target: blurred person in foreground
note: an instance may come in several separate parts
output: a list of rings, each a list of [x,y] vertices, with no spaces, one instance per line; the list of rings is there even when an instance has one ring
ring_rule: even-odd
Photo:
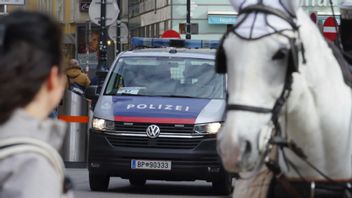
[[[83,95],[85,90],[90,84],[90,80],[87,74],[85,74],[79,64],[78,60],[74,59],[71,59],[65,72],[68,78],[68,88],[74,92],[78,94]]]
[[[61,63],[62,57],[61,43],[62,39],[62,32],[59,24],[55,22],[46,15],[33,12],[17,11],[7,16],[0,18],[0,109],[0,145],[10,141],[18,142],[0,147],[0,157],[7,149],[18,150],[22,147],[28,148],[0,160],[0,197],[7,198],[57,198],[67,196],[64,190],[68,186],[64,185],[63,162],[56,151],[62,146],[65,130],[65,126],[61,121],[48,119],[48,115],[59,103],[65,89],[66,79]]]

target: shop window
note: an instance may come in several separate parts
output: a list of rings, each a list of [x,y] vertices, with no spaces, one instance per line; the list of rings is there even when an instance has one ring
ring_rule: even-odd
[[[191,34],[198,34],[199,32],[199,27],[197,23],[192,23],[191,26]],[[186,24],[184,23],[180,23],[179,26],[179,33],[182,34],[186,34]]]

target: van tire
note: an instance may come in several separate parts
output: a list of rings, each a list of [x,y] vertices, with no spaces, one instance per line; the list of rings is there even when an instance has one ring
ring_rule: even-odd
[[[129,183],[134,186],[142,186],[146,184],[146,179],[140,178],[129,178]]]
[[[228,195],[232,193],[233,191],[232,180],[232,176],[230,174],[226,173],[218,180],[212,181],[212,185],[213,189],[214,190],[216,194],[221,195]]]
[[[110,177],[111,176],[100,174],[95,174],[89,173],[89,179],[90,189],[93,191],[107,191],[109,183]]]

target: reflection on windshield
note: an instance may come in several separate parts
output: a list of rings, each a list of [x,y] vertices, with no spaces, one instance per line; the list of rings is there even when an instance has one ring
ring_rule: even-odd
[[[216,74],[214,70],[214,60],[206,59],[185,58],[153,57],[131,57],[120,59],[109,80],[105,94],[110,95],[132,95],[176,97],[212,98],[223,99],[225,94],[224,75]]]

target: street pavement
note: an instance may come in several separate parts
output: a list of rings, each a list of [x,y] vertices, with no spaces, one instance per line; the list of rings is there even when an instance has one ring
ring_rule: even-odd
[[[131,186],[128,181],[118,178],[114,177],[110,178],[109,188],[108,192],[91,192],[89,187],[88,174],[87,169],[67,169],[66,174],[70,177],[73,182],[74,186],[74,192],[75,198],[142,198],[152,198],[162,197],[173,198],[193,198],[197,197],[216,198],[228,198],[231,196],[221,196],[217,195],[212,192],[211,183],[201,181],[189,182],[177,182],[155,181],[148,180],[145,186],[139,187]]]

